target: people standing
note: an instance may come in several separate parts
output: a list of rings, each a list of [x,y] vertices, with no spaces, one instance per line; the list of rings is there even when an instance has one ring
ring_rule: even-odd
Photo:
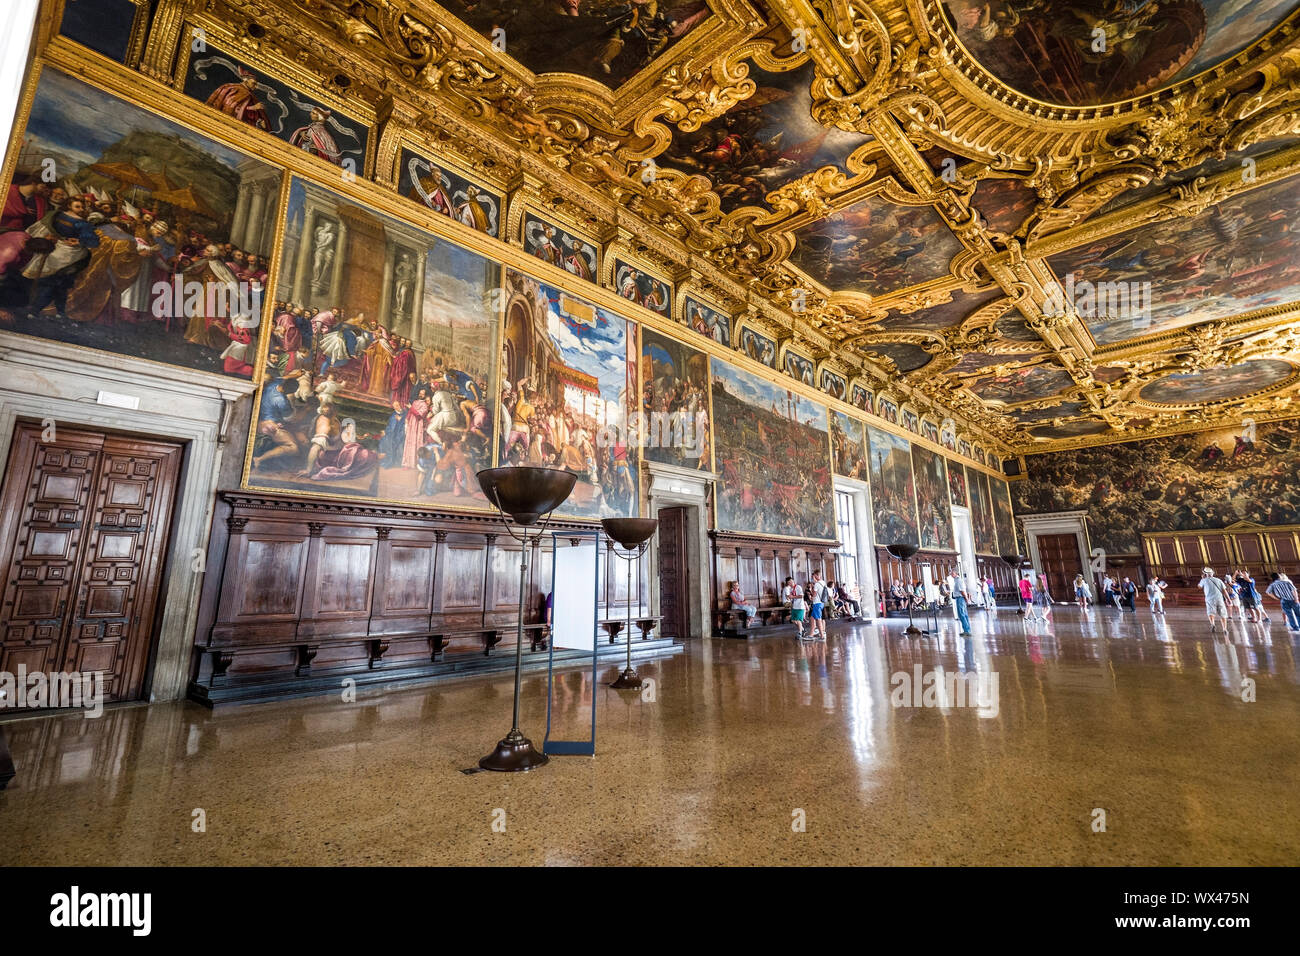
[[[953,598],[956,614],[962,628],[961,636],[970,636],[971,632],[968,611],[969,594],[963,576],[958,575],[953,580]]]
[[[1152,614],[1164,614],[1163,603],[1163,597],[1164,591],[1167,585],[1162,579],[1154,578],[1146,585],[1146,590]]]
[[[803,589],[796,585],[793,577],[786,577],[781,595],[783,602],[790,610],[791,621],[797,626],[797,640],[804,641],[804,621],[806,610],[806,604],[803,594]]]
[[[1030,620],[1037,619],[1045,623],[1049,621],[1051,606],[1051,597],[1044,580],[1040,579],[1035,581],[1032,591],[1032,606],[1034,610],[1028,614]]]
[[[1076,574],[1074,581],[1074,591],[1079,608],[1086,610],[1087,604],[1086,593],[1084,588],[1085,584],[1085,580],[1082,574]]]
[[[1212,568],[1204,567],[1201,580],[1197,583],[1204,593],[1207,611],[1212,633],[1217,620],[1221,620],[1225,635],[1227,631],[1227,599],[1228,587],[1215,574]]]
[[[1233,576],[1233,582],[1237,595],[1243,619],[1252,623],[1258,622],[1257,609],[1257,596],[1253,587],[1253,583],[1244,571],[1238,570]]]
[[[1122,602],[1130,612],[1136,612],[1135,601],[1137,590],[1136,586],[1129,577],[1125,576],[1122,581],[1120,588],[1120,593],[1122,598]]]
[[[1019,581],[1018,588],[1023,607],[1027,610],[1033,604],[1033,589],[1028,577],[1022,576]]]
[[[1237,591],[1236,583],[1230,575],[1225,573],[1222,580],[1225,587],[1225,604],[1229,611],[1235,613],[1238,618],[1244,620],[1244,614],[1242,613]]]
[[[826,641],[826,629],[824,620],[826,596],[826,584],[821,580],[821,571],[814,571],[809,587],[811,592],[811,616],[810,629],[813,640]]]
[[[1265,592],[1279,600],[1286,620],[1288,629],[1295,631],[1300,630],[1300,593],[1285,573],[1272,572],[1271,581]]]
[[[991,576],[986,576],[984,580],[984,585],[987,591],[989,607],[996,613],[997,607],[996,588],[993,580]]]

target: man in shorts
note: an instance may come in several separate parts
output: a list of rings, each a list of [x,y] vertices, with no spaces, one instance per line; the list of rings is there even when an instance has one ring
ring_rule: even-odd
[[[1203,576],[1197,585],[1202,589],[1205,596],[1207,615],[1210,621],[1212,633],[1216,625],[1216,620],[1221,620],[1225,635],[1227,631],[1227,622],[1226,585],[1215,574],[1212,568],[1206,566],[1203,570]]]
[[[1164,614],[1163,605],[1163,595],[1167,584],[1161,579],[1157,578],[1152,580],[1147,584],[1146,589],[1152,614]]]

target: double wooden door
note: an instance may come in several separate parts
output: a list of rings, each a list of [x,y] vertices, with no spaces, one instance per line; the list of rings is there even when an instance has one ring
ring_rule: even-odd
[[[661,636],[680,640],[689,637],[689,585],[686,537],[687,525],[685,507],[659,508],[658,550],[659,594],[661,622],[660,630]]]
[[[1053,600],[1071,602],[1075,600],[1073,580],[1076,574],[1082,573],[1088,577],[1082,564],[1077,535],[1073,533],[1041,534],[1036,537],[1042,573],[1046,575]]]
[[[38,425],[21,423],[16,427],[0,501],[0,569],[4,574],[3,604],[0,608],[0,671],[57,672],[101,673],[106,701],[138,699],[143,692],[182,452],[180,444],[54,426],[50,433]]]

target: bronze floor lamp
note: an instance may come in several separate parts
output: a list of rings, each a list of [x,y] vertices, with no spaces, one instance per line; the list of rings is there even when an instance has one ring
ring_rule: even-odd
[[[894,543],[886,546],[887,552],[901,561],[905,562],[915,555],[919,549],[916,545],[908,543]],[[909,625],[905,633],[911,636],[921,636],[925,632],[915,626],[913,618],[913,599],[910,586],[908,587],[909,595],[908,605],[909,617]]]
[[[626,629],[627,653],[625,670],[609,686],[620,689],[640,689],[643,683],[633,666],[631,658],[632,638],[632,566],[646,551],[659,523],[656,518],[642,518],[624,517],[602,519],[602,525],[607,535],[623,549],[613,548],[616,555],[627,562],[628,586],[627,622]]]
[[[529,550],[544,534],[552,512],[569,497],[576,482],[575,474],[554,469],[530,467],[506,467],[478,471],[477,478],[485,496],[497,509],[509,535],[521,544],[518,615],[515,660],[512,728],[491,753],[479,761],[480,769],[507,772],[529,771],[548,762],[546,755],[536,749],[519,729],[523,632],[526,596],[525,592]],[[529,529],[541,521],[537,534],[529,535]]]

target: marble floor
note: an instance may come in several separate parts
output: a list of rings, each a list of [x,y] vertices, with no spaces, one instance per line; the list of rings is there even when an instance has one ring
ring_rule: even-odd
[[[1234,623],[1227,637],[1212,637],[1197,609],[1172,609],[1167,617],[1058,607],[1052,623],[1028,625],[1012,611],[973,614],[974,637],[964,640],[947,620],[938,634],[910,640],[899,621],[854,626],[815,646],[780,638],[696,641],[680,656],[639,666],[655,685],[640,694],[607,688],[617,669],[602,666],[597,693],[597,757],[559,757],[530,774],[462,774],[509,728],[511,680],[481,679],[374,694],[237,708],[214,715],[189,703],[113,708],[98,719],[41,717],[6,722],[19,777],[0,796],[0,859],[11,864],[1170,864],[1296,864],[1300,859],[1300,645],[1274,610],[1272,628]],[[554,737],[579,739],[589,731],[590,673],[567,672],[557,684]],[[944,695],[912,693],[902,680],[939,671],[990,675],[978,707]],[[523,729],[540,741],[545,727],[545,678],[526,678]]]

